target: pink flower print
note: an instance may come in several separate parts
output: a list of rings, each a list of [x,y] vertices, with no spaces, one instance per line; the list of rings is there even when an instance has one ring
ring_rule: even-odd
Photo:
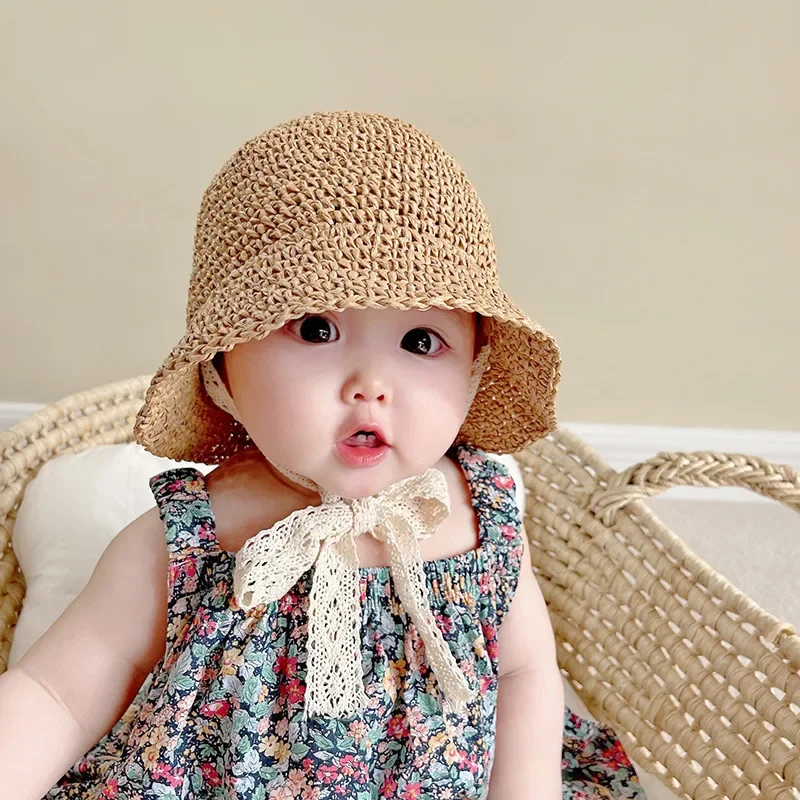
[[[291,769],[288,774],[285,785],[291,789],[295,794],[291,797],[295,797],[307,787],[306,777],[302,771],[298,769]]]
[[[290,592],[283,596],[279,601],[279,609],[282,614],[290,614],[297,602],[296,597]]]
[[[290,786],[284,784],[284,785],[276,788],[271,791],[269,796],[270,800],[295,800],[296,794]]]
[[[409,730],[408,723],[404,715],[394,715],[389,721],[387,728],[388,735],[394,739],[404,739],[408,738]]]
[[[176,766],[173,771],[171,778],[168,778],[168,783],[174,788],[178,788],[183,784],[184,768]]]
[[[367,784],[368,778],[368,774],[366,764],[363,762],[358,762],[356,766],[356,771],[354,776],[357,782],[363,785]]]
[[[230,710],[231,706],[230,702],[226,700],[215,700],[205,704],[200,709],[200,714],[207,717],[223,718],[227,716]]]
[[[406,785],[401,796],[403,800],[418,800],[421,796],[421,783],[410,783]]]
[[[493,483],[497,488],[505,490],[510,490],[515,488],[514,479],[510,476],[496,475],[493,479]]]
[[[280,695],[287,698],[290,705],[294,705],[302,703],[304,699],[306,688],[304,684],[297,678],[293,678],[287,683],[281,684],[280,691]]]
[[[283,675],[288,678],[292,678],[296,674],[297,670],[298,659],[295,657],[290,657],[283,655],[277,657],[274,667],[275,674]]]
[[[487,675],[483,675],[480,679],[480,693],[484,696],[492,685],[492,678]]]
[[[380,796],[387,798],[394,798],[397,787],[397,782],[391,774],[387,774],[379,791]]]
[[[333,764],[323,764],[318,767],[317,772],[317,778],[326,784],[331,784],[339,777],[339,771],[337,766]]]
[[[466,466],[470,467],[474,467],[481,466],[482,462],[482,457],[478,453],[474,452],[464,452],[461,456],[462,463]]]
[[[201,766],[201,772],[207,784],[213,787],[221,785],[221,779],[219,774],[215,767],[210,763],[203,763]]]
[[[217,625],[215,621],[211,619],[209,611],[204,608],[200,608],[197,612],[196,619],[200,622],[196,625],[198,633],[202,636],[208,636],[214,633],[217,629]]]
[[[342,775],[347,776],[352,776],[355,774],[357,763],[354,757],[348,754],[340,759],[339,763]]]
[[[436,613],[435,618],[437,625],[442,632],[443,633],[451,633],[453,630],[453,621],[451,617]]]
[[[417,706],[406,706],[406,718],[409,728],[413,728],[420,724],[423,720],[422,710]]]
[[[199,525],[197,532],[198,540],[203,541],[212,541],[216,538],[214,533],[210,522],[204,522]]]
[[[512,541],[517,538],[517,530],[515,526],[507,524],[503,524],[498,527],[504,539],[508,541]]]
[[[164,781],[175,788],[182,783],[182,774],[183,770],[176,768],[174,774],[172,769],[168,764],[162,763],[158,763],[151,772],[154,778]]]
[[[348,730],[350,735],[356,744],[359,744],[367,732],[367,727],[365,723],[359,719],[350,723]]]
[[[459,769],[467,769],[473,774],[477,773],[479,769],[479,765],[475,754],[465,752],[467,751],[460,751]]]
[[[108,781],[100,796],[105,799],[113,800],[119,797],[119,783],[117,779],[113,779]]]
[[[484,637],[486,650],[491,660],[494,661],[498,658],[498,652],[497,631],[496,627],[488,624],[486,624],[483,628]]]

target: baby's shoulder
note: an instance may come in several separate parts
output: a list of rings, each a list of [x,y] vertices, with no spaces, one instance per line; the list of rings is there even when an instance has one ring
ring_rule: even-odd
[[[206,483],[211,507],[215,522],[217,539],[224,550],[236,553],[247,539],[259,531],[270,527],[304,505],[285,484],[275,478],[273,473],[267,468],[261,453],[245,450],[227,461],[206,475]]]

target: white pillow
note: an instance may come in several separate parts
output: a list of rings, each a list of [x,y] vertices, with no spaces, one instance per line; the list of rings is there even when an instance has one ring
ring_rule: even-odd
[[[14,635],[8,665],[14,665],[27,650],[56,620],[86,585],[103,551],[119,531],[155,504],[148,482],[151,476],[178,466],[195,466],[206,475],[214,466],[178,462],[154,456],[137,443],[96,446],[77,454],[66,454],[48,461],[26,488],[14,528],[12,543],[27,585],[24,602]]]

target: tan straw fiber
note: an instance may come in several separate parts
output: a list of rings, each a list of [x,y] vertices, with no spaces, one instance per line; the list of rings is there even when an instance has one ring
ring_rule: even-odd
[[[535,568],[556,634],[559,666],[594,716],[615,728],[629,755],[679,796],[696,800],[795,800],[800,794],[800,639],[788,624],[767,613],[697,557],[647,509],[640,499],[673,485],[744,486],[798,509],[800,481],[792,469],[746,456],[707,453],[662,455],[618,475],[581,440],[560,429],[517,454],[528,492],[525,524]],[[101,444],[130,441],[135,413],[141,405],[150,375],[71,396],[43,409],[0,435],[0,673],[5,669],[13,631],[24,594],[24,583],[10,544],[16,512],[27,484],[49,458]],[[790,588],[797,585],[796,576],[780,576]]]
[[[381,115],[350,112],[313,114],[278,126],[244,144],[218,173],[204,194],[197,222],[186,317],[187,330],[155,375],[135,427],[136,440],[156,455],[202,463],[220,463],[251,443],[244,428],[208,399],[200,378],[199,364],[245,341],[263,337],[289,320],[311,313],[369,307],[409,310],[436,307],[467,310],[484,316],[491,357],[458,441],[497,452],[514,452],[555,427],[554,397],[560,374],[560,354],[552,337],[518,308],[499,287],[494,243],[489,222],[477,194],[458,165],[432,138],[410,124]]]

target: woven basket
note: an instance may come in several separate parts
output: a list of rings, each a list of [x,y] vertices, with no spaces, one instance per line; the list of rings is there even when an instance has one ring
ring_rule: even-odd
[[[800,639],[789,625],[768,614],[697,557],[649,511],[641,499],[675,485],[742,486],[800,510],[800,481],[793,469],[745,456],[708,453],[664,454],[617,474],[578,438],[560,430],[517,455],[528,491],[525,521],[534,567],[548,605],[557,640],[559,665],[594,717],[616,729],[628,754],[678,795],[695,800],[762,798],[792,800],[800,797]],[[58,455],[98,445],[131,441],[133,421],[143,402],[150,375],[76,394],[46,407],[0,434],[0,673],[6,669],[12,634],[26,589],[10,543],[16,512],[25,488],[43,463]]]

